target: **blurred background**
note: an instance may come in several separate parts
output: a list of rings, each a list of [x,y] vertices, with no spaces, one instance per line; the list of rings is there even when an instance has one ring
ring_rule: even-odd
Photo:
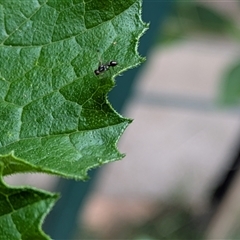
[[[126,157],[121,161],[111,163],[94,172],[89,183],[82,183],[76,186],[63,205],[66,210],[66,215],[58,211],[51,219],[56,226],[55,218],[64,220],[55,227],[58,233],[62,225],[66,225],[67,218],[75,219],[75,225],[59,235],[51,231],[52,225],[48,232],[55,239],[71,239],[83,239],[231,239],[240,239],[240,175],[238,171],[240,160],[240,1],[234,1],[147,1],[143,1],[143,19],[147,22],[151,21],[150,29],[140,46],[143,55],[147,55],[147,61],[142,67],[117,78],[117,87],[109,94],[110,101],[123,115],[134,120],[122,136],[119,145],[120,151],[126,153]],[[32,175],[22,175],[5,178],[9,184],[31,184],[45,189],[58,191],[63,185],[58,178],[37,174]],[[76,200],[79,194],[85,195],[80,197],[73,212],[74,216],[70,216],[71,198]],[[151,14],[154,7],[158,14]],[[73,182],[66,188],[70,190]],[[148,15],[154,15],[153,20]],[[155,4],[160,4],[157,9]]]

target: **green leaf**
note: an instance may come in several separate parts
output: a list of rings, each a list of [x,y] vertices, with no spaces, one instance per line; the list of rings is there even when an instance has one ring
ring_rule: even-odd
[[[40,191],[33,188],[20,187],[16,188],[11,188],[3,183],[2,179],[0,179],[0,239],[19,240],[33,239],[37,240],[44,239],[50,239],[46,234],[45,235],[40,227],[42,223],[45,216],[50,210],[58,197],[57,195],[49,193],[44,191]],[[4,164],[0,163],[0,175],[2,175],[3,165]]]
[[[95,0],[0,0],[0,134],[0,224],[0,239],[49,239],[40,228],[43,218],[56,200],[57,196],[43,191],[38,191],[32,188],[11,188],[2,182],[1,176],[22,172],[42,172],[55,174],[69,178],[86,179],[89,169],[111,161],[121,159],[124,155],[119,152],[116,146],[119,138],[131,120],[124,118],[114,111],[106,98],[107,94],[115,84],[114,77],[129,68],[136,66],[143,61],[136,51],[139,38],[148,26],[142,22],[140,15],[141,0],[118,1],[108,0],[102,2]],[[113,60],[118,62],[117,66],[97,76],[93,73],[99,66],[100,59],[107,62]]]
[[[142,22],[140,14],[141,0],[118,1],[108,0],[103,1],[91,0],[84,1],[80,0],[0,0],[0,133],[0,160],[4,165],[3,175],[21,172],[45,172],[77,179],[86,179],[88,170],[101,164],[120,159],[124,156],[117,149],[116,145],[120,136],[131,121],[121,116],[113,110],[106,98],[107,94],[115,84],[113,77],[126,70],[141,63],[143,59],[137,53],[137,46],[139,38],[146,29],[147,25]],[[106,62],[113,60],[118,62],[117,66],[97,76],[93,72],[99,67],[99,57]]]
[[[240,62],[238,62],[228,70],[224,76],[224,78],[221,85],[221,91],[220,100],[223,104],[232,105],[239,105],[240,103]]]

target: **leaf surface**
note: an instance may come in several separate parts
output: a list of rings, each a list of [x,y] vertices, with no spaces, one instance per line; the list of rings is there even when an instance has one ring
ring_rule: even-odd
[[[4,185],[1,176],[23,172],[44,172],[77,179],[87,179],[87,170],[105,163],[123,158],[116,146],[118,139],[131,121],[117,114],[107,100],[106,96],[114,85],[114,77],[127,69],[137,65],[144,60],[136,52],[139,37],[146,30],[146,25],[142,22],[140,14],[141,2],[137,0],[121,1],[107,0],[103,1],[91,0],[0,0],[0,152],[0,239],[50,239],[47,235],[43,233],[40,227],[45,216],[57,199],[56,195],[26,187],[14,188]],[[100,62],[104,65],[110,61],[117,61],[118,65],[96,76],[94,72],[99,66]]]
[[[121,159],[124,155],[118,151],[116,145],[120,136],[131,120],[124,118],[114,111],[106,98],[107,94],[115,84],[112,77],[138,64],[144,60],[137,54],[138,39],[146,29],[146,25],[141,21],[140,10],[141,6],[140,1],[134,0],[125,1],[67,0],[0,0],[0,133],[0,160],[4,164],[3,175],[21,172],[46,172],[77,179],[87,179],[87,170],[105,163]],[[97,76],[93,72],[99,67],[99,61],[108,62],[112,60],[117,61],[118,65]]]

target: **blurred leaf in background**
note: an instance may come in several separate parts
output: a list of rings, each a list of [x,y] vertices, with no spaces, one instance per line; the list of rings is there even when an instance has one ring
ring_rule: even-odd
[[[234,65],[235,66],[230,66],[230,67],[226,73],[223,77],[222,85],[221,86],[220,101],[222,104],[231,105],[239,105],[240,103],[240,59],[239,62]]]
[[[159,40],[159,43],[164,44],[173,42],[187,37],[199,32],[215,34],[220,34],[238,36],[240,37],[240,32],[236,25],[234,21],[226,16],[215,9],[201,3],[194,1],[187,2],[176,2],[172,11],[170,15],[166,20],[164,24],[163,31]]]
[[[170,205],[166,204],[156,209],[156,214],[153,218],[134,229],[129,233],[132,237],[128,239],[156,239],[154,240],[161,239],[170,239],[168,240],[177,239],[202,239],[203,236],[202,231],[204,225],[202,220],[193,214],[191,210],[183,206],[175,205]],[[145,238],[142,237],[145,236]]]

